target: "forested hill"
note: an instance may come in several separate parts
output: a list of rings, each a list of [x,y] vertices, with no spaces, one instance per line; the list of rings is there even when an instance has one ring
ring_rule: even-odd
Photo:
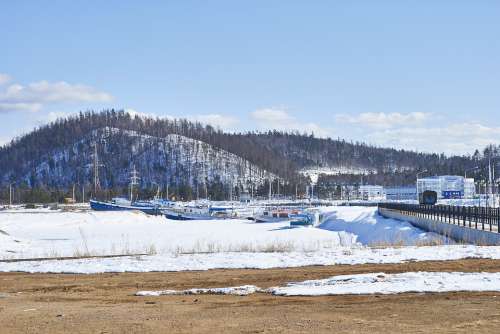
[[[209,126],[184,120],[157,118],[134,117],[123,111],[108,110],[101,112],[88,112],[62,119],[36,129],[0,148],[0,181],[3,188],[13,181],[18,187],[67,190],[74,184],[91,186],[93,178],[94,146],[97,142],[98,155],[102,164],[99,168],[101,187],[109,189],[120,189],[126,187],[130,171],[134,165],[141,176],[141,188],[150,188],[169,185],[173,191],[182,192],[185,197],[192,197],[195,192],[207,191],[215,197],[222,197],[229,187],[237,192],[243,190],[265,193],[268,180],[275,182],[278,178],[290,188],[308,183],[302,175],[329,174],[328,182],[358,182],[360,175],[364,175],[365,182],[387,184],[408,184],[414,182],[416,171],[427,169],[433,174],[463,174],[464,170],[481,162],[482,155],[478,153],[472,157],[453,157],[384,148],[338,140],[316,138],[312,135],[274,131],[267,132],[227,133]]]

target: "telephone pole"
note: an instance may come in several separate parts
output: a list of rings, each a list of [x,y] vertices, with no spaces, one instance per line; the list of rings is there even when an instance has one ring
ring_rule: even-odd
[[[12,206],[12,183],[10,183],[9,186],[9,206]]]
[[[133,169],[131,173],[130,182],[130,201],[133,202],[133,192],[134,186],[139,185],[139,182],[137,182],[141,179],[138,177],[138,173],[136,169],[135,165],[133,165]]]

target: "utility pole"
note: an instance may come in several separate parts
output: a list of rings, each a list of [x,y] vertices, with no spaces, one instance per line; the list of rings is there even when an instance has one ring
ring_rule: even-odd
[[[279,200],[279,195],[280,191],[279,186],[280,188],[280,180],[278,177],[277,182],[277,197]]]
[[[99,178],[98,174],[99,170],[99,165],[97,151],[97,141],[94,145],[94,190],[96,195],[99,184]]]
[[[271,179],[269,176],[269,201],[271,201],[272,193],[272,186]]]
[[[98,152],[97,142],[94,142],[94,161],[93,165],[94,171],[94,196],[97,197],[98,188],[99,189],[100,189],[99,172],[99,167],[102,167],[103,165],[99,163]]]
[[[136,171],[135,165],[133,165],[133,169],[131,173],[130,182],[130,201],[133,202],[133,192],[134,186],[139,185],[139,182],[137,182],[141,179],[138,176],[137,169]]]

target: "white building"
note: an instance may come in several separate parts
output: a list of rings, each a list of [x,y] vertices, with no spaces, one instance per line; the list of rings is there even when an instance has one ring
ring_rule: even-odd
[[[465,178],[461,176],[451,176],[436,176],[418,179],[417,182],[417,193],[420,194],[427,190],[435,191],[438,195],[438,199],[469,198],[475,197],[475,188],[474,179],[469,178]]]
[[[387,187],[389,188],[385,188],[386,198],[388,200],[416,200],[417,198],[417,192],[416,187]]]
[[[383,186],[371,185],[361,185],[359,188],[359,198],[363,200],[384,200],[386,199],[386,195]]]

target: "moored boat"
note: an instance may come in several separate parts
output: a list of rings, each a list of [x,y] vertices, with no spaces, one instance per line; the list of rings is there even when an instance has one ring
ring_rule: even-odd
[[[262,213],[256,216],[255,219],[258,222],[280,222],[287,221],[291,220],[294,214],[298,214],[300,212],[297,210],[277,209],[275,210],[265,209]]]
[[[90,200],[90,206],[92,210],[99,211],[130,211],[137,210],[143,212],[147,214],[157,215],[161,213],[161,207],[145,201],[137,202],[132,202],[122,198],[114,198],[109,202],[94,200]]]
[[[290,226],[293,227],[301,227],[299,226],[308,227],[313,227],[320,223],[320,214],[317,212],[304,212],[302,213],[296,214],[292,216],[292,220],[290,222]]]

